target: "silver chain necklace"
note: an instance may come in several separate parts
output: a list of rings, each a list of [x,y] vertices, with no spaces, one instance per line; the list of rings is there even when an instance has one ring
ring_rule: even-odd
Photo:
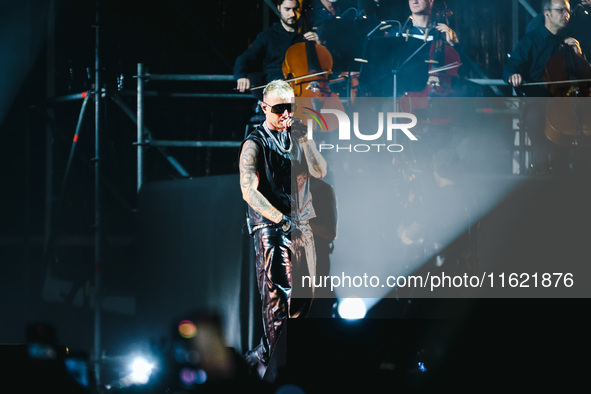
[[[284,154],[287,154],[291,152],[293,144],[292,142],[290,133],[286,130],[288,140],[289,144],[289,148],[287,149],[283,147],[281,143],[277,139],[269,129],[267,125],[266,120],[263,124],[264,129],[268,136],[272,139],[279,150],[281,152]]]

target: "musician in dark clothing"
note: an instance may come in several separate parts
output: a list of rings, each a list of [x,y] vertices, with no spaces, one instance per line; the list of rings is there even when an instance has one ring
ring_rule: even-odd
[[[236,59],[234,67],[234,76],[237,81],[237,89],[241,92],[248,91],[251,87],[250,73],[260,71],[264,72],[264,84],[276,79],[283,79],[282,66],[286,51],[294,44],[306,40],[320,42],[317,32],[308,32],[301,34],[298,30],[301,11],[301,2],[294,0],[277,0],[277,5],[280,15],[280,20],[264,31],[259,34],[249,48]]]
[[[439,40],[446,45],[455,46],[458,42],[457,34],[447,24],[441,23],[434,18],[434,0],[409,0],[408,4],[411,14],[402,25],[393,24],[391,30],[382,31],[376,30],[370,34],[370,40],[368,44],[368,59],[369,63],[361,72],[360,84],[364,84],[373,96],[401,96],[406,92],[420,92],[426,88],[428,77],[431,43]],[[391,40],[391,36],[403,37],[405,42],[391,49],[389,46],[397,43]],[[391,57],[393,54],[392,64],[385,60],[383,50],[390,51]],[[392,74],[396,70],[397,79],[396,92],[393,91]],[[433,66],[433,68],[446,65],[442,62]],[[372,61],[379,62],[379,66],[371,65]],[[374,67],[381,67],[381,69],[374,69]],[[385,36],[381,38],[380,33]]]
[[[401,85],[405,92],[412,92],[421,91],[425,89],[428,79],[429,63],[426,62],[430,55],[431,43],[435,40],[443,39],[443,42],[453,47],[458,41],[457,34],[447,25],[435,20],[433,13],[434,9],[434,0],[409,0],[409,8],[411,12],[411,16],[407,19],[401,30],[401,35],[407,39],[407,44],[401,58],[407,59],[421,46],[423,47],[418,54],[414,56],[404,68],[402,72],[401,78],[408,86]],[[433,66],[435,68],[441,66],[445,64],[438,64]]]
[[[578,41],[564,33],[570,18],[570,5],[568,0],[546,0],[543,4],[544,26],[540,26],[524,36],[518,43],[511,56],[504,68],[503,75],[504,80],[530,97],[547,97],[551,95],[546,85],[522,86],[524,83],[541,82],[549,59],[560,51],[562,46],[569,45],[578,56],[582,54]],[[557,166],[566,164],[565,151],[552,143],[547,139],[544,131],[545,127],[545,100],[531,100],[526,102],[522,116],[522,122],[532,142],[534,157],[534,172],[542,174],[561,170]]]
[[[446,41],[450,46],[454,46],[458,41],[456,33],[451,28],[445,24],[435,20],[433,13],[434,13],[434,0],[409,0],[409,7],[411,14],[402,28],[402,33],[410,33],[414,38],[417,34],[420,38],[425,37],[426,40],[429,36],[429,31],[432,35],[436,30],[443,35]]]
[[[579,4],[575,6],[570,15],[570,20],[567,26],[564,30],[566,36],[575,38],[579,42],[583,54],[587,60],[591,60],[591,0],[580,0]],[[545,23],[545,16],[543,12],[533,18],[528,24],[526,28],[526,35],[539,28],[544,27]]]
[[[570,3],[566,0],[546,0],[543,5],[545,22],[543,27],[541,26],[535,29],[521,39],[512,53],[504,68],[503,77],[508,83],[515,87],[521,86],[525,82],[541,82],[546,64],[551,56],[557,53],[563,43],[572,47],[576,54],[582,54],[579,42],[572,37],[568,37],[563,33],[570,19]],[[530,92],[526,92],[528,96],[544,95],[548,94],[538,88]]]
[[[565,41],[563,35],[550,32],[544,25],[534,30],[521,39],[512,54],[504,68],[503,75],[503,79],[515,87],[519,86],[524,82],[538,82],[542,81],[546,65],[551,56],[558,52],[560,45]],[[532,87],[525,86],[521,88],[526,95],[532,97],[539,97],[548,96],[549,92],[544,85],[530,86]]]

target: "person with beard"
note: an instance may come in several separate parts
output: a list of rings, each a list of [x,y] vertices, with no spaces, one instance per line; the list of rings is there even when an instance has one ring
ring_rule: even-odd
[[[280,14],[280,22],[276,22],[269,28],[258,34],[255,40],[235,61],[233,73],[237,83],[237,90],[241,92],[248,91],[252,86],[251,73],[263,71],[263,83],[267,83],[273,80],[284,79],[282,67],[286,52],[292,45],[306,40],[321,43],[317,33],[311,31],[302,33],[300,31],[299,21],[301,13],[301,1],[291,0],[277,0],[277,7]]]
[[[561,45],[566,44],[573,48],[575,54],[582,55],[580,44],[575,38],[565,36],[564,31],[568,24],[571,12],[569,1],[565,0],[546,0],[543,5],[544,25],[536,28],[522,38],[517,45],[504,68],[503,77],[509,84],[515,87],[519,87],[525,82],[541,82],[545,67],[550,57],[558,52]],[[525,92],[527,96],[549,96],[548,92],[543,88],[537,88]]]
[[[591,0],[580,0],[580,4],[576,5],[570,15],[570,20],[567,27],[564,30],[566,36],[574,38],[579,41],[583,55],[585,56],[587,60],[591,60]],[[544,26],[545,22],[545,15],[543,11],[533,18],[527,25],[526,30],[526,34],[528,34],[535,30]]]
[[[546,85],[522,86],[526,82],[542,82],[548,60],[554,55],[558,54],[565,45],[571,47],[576,55],[582,56],[580,44],[576,39],[567,36],[566,29],[569,22],[571,13],[570,2],[566,0],[545,0],[543,4],[544,25],[534,29],[520,40],[511,55],[503,70],[503,79],[528,97],[550,97],[551,94]],[[529,101],[525,103],[522,116],[524,126],[531,140],[534,155],[533,164],[533,172],[541,174],[559,171],[568,164],[566,159],[569,151],[552,143],[545,135],[546,104],[544,100]]]

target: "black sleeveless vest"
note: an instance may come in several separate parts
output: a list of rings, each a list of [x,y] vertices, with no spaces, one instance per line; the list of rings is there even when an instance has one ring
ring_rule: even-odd
[[[312,197],[310,192],[308,167],[301,144],[295,139],[290,138],[292,146],[290,151],[286,153],[281,150],[276,141],[281,142],[281,133],[264,127],[263,125],[259,125],[244,139],[255,142],[260,149],[257,159],[258,166],[257,171],[259,180],[258,191],[265,196],[270,203],[284,214],[290,216],[297,221],[310,220],[316,216],[312,204]],[[271,224],[273,223],[248,205],[248,215],[249,227],[261,224]],[[291,193],[297,189],[298,193]]]

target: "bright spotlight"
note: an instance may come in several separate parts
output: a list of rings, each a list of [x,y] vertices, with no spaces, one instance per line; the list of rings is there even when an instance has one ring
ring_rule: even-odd
[[[425,362],[418,362],[418,368],[420,372],[427,372],[427,369],[424,363]]]
[[[348,297],[339,302],[338,309],[338,313],[341,318],[349,320],[361,319],[365,317],[366,313],[366,308],[365,304],[361,298],[355,297]]]
[[[149,362],[145,359],[141,357],[136,357],[133,361],[130,366],[131,373],[128,377],[131,384],[146,384],[149,380],[152,371],[154,367],[154,364]]]

